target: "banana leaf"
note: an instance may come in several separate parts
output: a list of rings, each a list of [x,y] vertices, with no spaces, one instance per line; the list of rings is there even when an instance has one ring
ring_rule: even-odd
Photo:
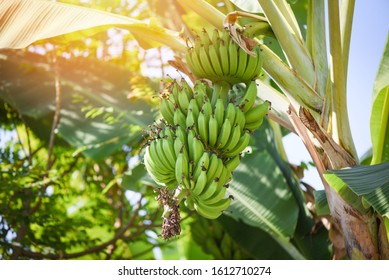
[[[373,157],[372,164],[375,164],[389,161],[389,35],[388,35],[386,44],[374,85],[373,94],[373,103],[370,121],[370,130],[372,142]]]
[[[332,185],[335,180],[339,180],[348,186],[355,194],[363,199],[365,203],[372,206],[380,215],[388,217],[389,213],[389,163],[376,164],[378,165],[365,166],[361,165],[346,169],[328,171],[325,175],[326,180]]]
[[[137,40],[141,47],[146,49],[160,46],[162,45],[169,46],[178,51],[185,52],[186,47],[183,41],[179,38],[178,33],[173,31],[162,28],[152,23],[148,24],[132,18],[101,11],[78,6],[49,1],[37,0],[2,0],[0,4],[0,48],[22,48],[26,47],[34,42],[55,37],[55,42],[60,43],[64,43],[85,38],[90,36],[98,32],[114,27],[118,27],[129,30]]]
[[[79,58],[72,60],[58,59],[58,65],[60,73],[62,95],[58,134],[64,141],[95,160],[100,160],[118,150],[123,144],[141,141],[141,130],[155,119],[149,105],[140,100],[130,102],[127,98],[129,73],[126,69],[100,61],[89,58]],[[8,103],[23,116],[35,134],[43,140],[48,141],[55,108],[55,98],[54,75],[44,56],[20,51],[3,50],[1,54],[0,67],[0,83],[4,86],[0,87],[0,99]],[[100,109],[100,115],[86,117],[88,113],[93,112],[96,108]]]

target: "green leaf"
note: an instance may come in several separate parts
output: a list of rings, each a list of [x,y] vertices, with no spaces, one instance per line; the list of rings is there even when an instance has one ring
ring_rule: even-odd
[[[231,2],[237,6],[240,9],[247,12],[254,13],[263,13],[262,9],[257,0],[230,0],[230,2]]]
[[[267,152],[259,152],[245,157],[234,173],[234,179],[228,193],[233,194],[234,200],[229,209],[229,215],[237,219],[241,219],[251,226],[258,226],[270,233],[285,237],[293,235],[295,229],[298,213],[298,209],[292,194],[289,189],[281,171],[272,158]]]
[[[385,48],[378,71],[375,82],[373,92],[373,102],[372,111],[370,119],[370,130],[372,142],[373,155],[372,164],[375,164],[389,161],[389,34],[388,36]]]
[[[287,259],[291,259],[291,257],[283,247],[278,244],[270,234],[261,229],[257,227],[250,226],[246,224],[241,221],[237,221],[225,215],[223,215],[217,220],[222,224],[224,229],[229,233],[234,240],[236,242],[251,255],[256,259],[273,259],[271,260],[281,259],[285,260]]]
[[[332,258],[332,244],[328,237],[328,230],[324,227],[315,228],[314,233],[304,236],[296,236],[292,241],[296,244],[301,252],[303,252],[305,257],[310,260],[328,260]]]
[[[183,41],[179,38],[178,33],[159,27],[154,24],[147,24],[138,20],[123,16],[101,11],[73,5],[49,1],[35,0],[3,0],[0,4],[0,24],[2,32],[0,34],[0,48],[23,48],[29,45],[33,42],[62,35],[58,40],[66,42],[88,37],[100,31],[114,27],[118,27],[128,29],[137,40],[140,45],[146,49],[163,45],[167,45],[179,51],[186,52],[186,47]]]
[[[314,224],[312,217],[309,211],[306,206],[305,198],[297,178],[293,171],[292,171],[289,163],[284,160],[279,151],[278,145],[282,145],[282,143],[277,143],[283,140],[282,139],[276,140],[276,135],[274,129],[271,125],[271,123],[266,120],[262,124],[261,128],[254,133],[254,138],[256,143],[256,147],[260,149],[266,149],[268,153],[272,156],[274,160],[282,172],[287,184],[293,195],[297,203],[299,209],[299,213],[296,231],[296,234],[299,234],[303,236],[310,233],[312,228]]]
[[[316,190],[318,191],[314,191],[315,205],[315,207],[317,215],[330,215],[330,211],[328,203],[326,194],[324,190]]]
[[[365,166],[361,165],[346,169],[328,171],[325,175],[326,180],[329,174],[333,180],[337,179],[337,181],[348,186],[353,191],[355,195],[361,197],[379,213],[383,216],[389,216],[389,162],[370,166]]]
[[[251,226],[258,227],[267,232],[295,259],[302,259],[304,258],[290,242],[289,239],[294,233],[296,227],[299,211],[297,204],[281,171],[272,157],[267,151],[260,152],[256,151],[254,154],[245,156],[239,166],[234,173],[234,177],[229,192],[234,198],[229,209],[225,213],[237,220],[241,220]]]
[[[342,198],[356,209],[362,213],[367,212],[363,205],[362,204],[361,199],[350,189],[348,185],[344,182],[331,170],[324,174],[323,175],[326,180],[329,184]]]
[[[128,190],[139,192],[143,193],[145,191],[145,187],[142,183],[142,179],[146,176],[147,173],[145,168],[143,164],[139,164],[132,169],[124,174],[122,178],[122,187]]]
[[[370,164],[372,160],[372,148],[370,148],[360,157],[359,161],[361,165],[370,165]]]
[[[110,155],[124,144],[139,141],[141,133],[140,129],[145,127],[155,119],[149,105],[141,101],[129,101],[126,97],[128,93],[128,81],[129,71],[118,66],[114,66],[94,59],[80,58],[72,60],[66,60],[58,58],[62,94],[60,120],[58,127],[58,133],[61,138],[77,149],[76,153],[81,152],[95,160],[99,160]],[[8,103],[27,119],[30,126],[38,136],[48,142],[55,104],[54,74],[44,56],[18,51],[7,51],[3,50],[0,62],[0,71],[4,74],[0,75],[0,83],[4,85],[0,90],[0,98]],[[107,108],[107,112],[94,118],[86,118],[83,110],[86,106],[92,108]],[[116,121],[108,122],[105,115],[112,117]]]

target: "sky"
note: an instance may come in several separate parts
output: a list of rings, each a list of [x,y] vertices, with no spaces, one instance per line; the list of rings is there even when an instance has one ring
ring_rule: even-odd
[[[389,1],[385,0],[379,0],[365,1],[356,1],[354,15],[351,39],[347,88],[348,108],[351,130],[356,148],[359,157],[363,155],[371,146],[369,122],[371,110],[373,87],[375,78],[389,31]],[[291,135],[284,138],[284,144],[289,160],[293,163],[298,164],[302,161],[306,162],[311,160],[304,146],[296,135]],[[305,181],[317,189],[324,188],[316,171],[312,166],[305,174],[304,182]]]

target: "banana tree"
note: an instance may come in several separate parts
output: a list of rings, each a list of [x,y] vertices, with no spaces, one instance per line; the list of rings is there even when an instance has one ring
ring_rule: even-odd
[[[373,259],[388,258],[387,213],[382,201],[387,198],[386,190],[387,180],[370,186],[369,192],[360,191],[360,187],[343,176],[341,171],[332,171],[347,168],[362,176],[375,176],[388,169],[386,164],[380,169],[358,169],[358,161],[349,125],[346,100],[346,81],[354,1],[328,1],[329,60],[326,47],[326,18],[324,1],[308,1],[305,36],[292,5],[285,1],[230,1],[238,6],[229,5],[225,14],[203,0],[189,1],[167,1],[183,14],[187,11],[194,12],[219,31],[227,29],[228,36],[246,53],[253,55],[251,45],[258,45],[266,76],[256,80],[256,92],[259,99],[271,101],[271,110],[268,114],[271,124],[267,129],[277,144],[273,149],[282,154],[280,125],[300,136],[310,154],[322,179],[326,194],[321,196],[328,204],[331,216],[331,235],[334,240],[340,236],[344,241],[348,256],[352,258]],[[36,41],[54,37],[55,42],[68,42],[113,26],[128,29],[143,48],[167,45],[176,51],[178,57],[173,65],[194,80],[198,78],[211,78],[189,69],[185,63],[185,56],[188,51],[185,40],[180,33],[163,28],[153,23],[146,24],[126,17],[58,3],[34,0],[5,0],[0,5],[1,22],[0,48],[23,48]],[[270,214],[272,205],[265,204],[267,209],[252,209],[255,203],[241,197],[253,195],[248,176],[253,170],[248,162],[239,167],[236,175],[237,191],[233,194],[247,203],[232,205],[238,214],[232,216],[239,221],[251,206],[250,218],[245,220],[246,224],[255,225],[271,235],[276,242],[294,258],[303,258],[296,246],[289,243],[287,238],[294,230],[295,225],[279,227],[279,216]],[[388,143],[388,92],[387,65],[388,45],[377,80],[372,116],[373,164],[379,164],[388,161],[387,147]],[[266,162],[276,170],[279,177],[285,175],[285,181],[273,181],[289,190],[289,196],[280,201],[286,213],[290,213],[296,224],[297,214],[310,221],[303,199],[294,175],[286,176],[290,170],[280,163],[282,158],[269,158],[267,153],[258,153],[253,160],[258,163]],[[282,51],[275,51],[266,44],[267,40],[274,40]],[[197,36],[187,28],[183,32],[189,39]],[[291,199],[299,202],[298,207],[292,205]],[[299,207],[298,212],[288,211]]]

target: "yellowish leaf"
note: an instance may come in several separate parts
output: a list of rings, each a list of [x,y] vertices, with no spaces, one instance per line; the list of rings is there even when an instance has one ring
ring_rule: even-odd
[[[16,49],[26,47],[34,42],[41,40],[55,37],[56,41],[64,43],[90,36],[98,32],[108,28],[117,27],[129,30],[138,41],[141,46],[145,49],[162,45],[166,45],[178,51],[185,52],[186,47],[178,32],[173,31],[159,27],[153,24],[148,24],[132,18],[101,11],[78,6],[42,0],[4,0],[0,2],[0,48],[12,48]]]

